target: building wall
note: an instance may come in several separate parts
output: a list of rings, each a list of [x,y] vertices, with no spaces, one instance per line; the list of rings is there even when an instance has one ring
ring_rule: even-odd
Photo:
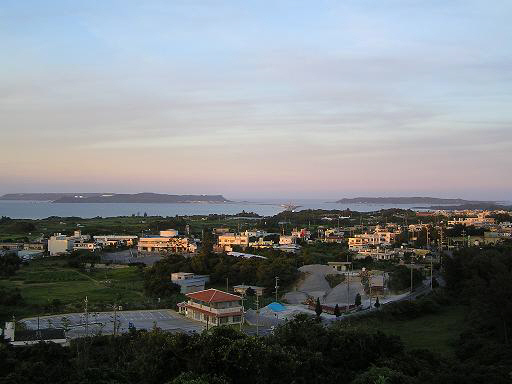
[[[231,324],[240,324],[242,320],[241,315],[231,316],[225,316],[217,318],[217,317],[188,308],[186,310],[186,317],[206,324],[207,322],[211,326]]]
[[[64,236],[52,236],[48,241],[48,249],[50,256],[54,256],[72,251],[74,242],[70,239]]]
[[[180,292],[183,294],[191,293],[200,291],[205,289],[205,285],[203,281],[202,285],[201,283],[194,283],[194,285],[187,285],[185,284],[181,285],[180,284],[181,288]]]
[[[195,244],[189,242],[188,238],[168,237],[152,237],[150,238],[140,238],[137,247],[139,252],[155,252],[162,251],[185,252],[194,252],[198,249]]]
[[[219,236],[218,241],[218,245],[222,247],[236,245],[244,246],[248,246],[249,244],[249,237],[245,235],[224,234],[226,235],[223,235]]]

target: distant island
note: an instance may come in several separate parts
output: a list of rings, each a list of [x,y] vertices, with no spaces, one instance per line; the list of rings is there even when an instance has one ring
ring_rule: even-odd
[[[357,197],[355,198],[344,198],[337,201],[335,203],[365,204],[444,204],[456,205],[471,204],[479,204],[483,203],[492,204],[495,202],[487,201],[471,201],[458,198],[445,198],[423,197]]]
[[[54,203],[220,203],[231,202],[220,195],[177,195],[150,193],[124,194],[109,193],[13,193],[0,196],[0,200],[37,201],[48,201]]]
[[[490,211],[499,210],[505,210],[509,211],[512,210],[512,206],[508,206],[504,204],[498,204],[486,202],[479,203],[473,203],[458,205],[434,205],[426,207],[412,207],[417,208],[433,210],[445,210],[449,211],[456,210],[486,210]]]

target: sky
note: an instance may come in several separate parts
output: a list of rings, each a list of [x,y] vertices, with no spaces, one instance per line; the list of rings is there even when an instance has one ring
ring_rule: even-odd
[[[437,0],[239,1],[129,1],[1,0],[0,13],[0,192],[142,192],[222,194],[229,198],[335,198],[361,196],[433,196],[512,201],[512,1]]]

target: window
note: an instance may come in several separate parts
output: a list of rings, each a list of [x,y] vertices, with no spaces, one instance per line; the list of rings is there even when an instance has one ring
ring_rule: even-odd
[[[233,316],[233,321],[234,323],[238,323],[241,322],[241,316]]]
[[[219,324],[227,324],[228,322],[228,317],[223,317],[219,318]]]

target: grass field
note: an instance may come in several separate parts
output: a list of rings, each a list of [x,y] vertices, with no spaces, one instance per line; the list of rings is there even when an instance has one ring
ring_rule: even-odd
[[[117,302],[128,308],[145,305],[147,301],[143,294],[143,273],[138,267],[130,267],[119,269],[95,269],[90,272],[81,271],[67,266],[65,259],[47,258],[30,262],[29,265],[24,266],[13,276],[8,279],[0,279],[0,286],[19,288],[26,304],[18,307],[3,308],[1,315],[2,319],[15,315],[15,317],[56,312],[70,312],[83,309],[85,296],[88,296],[90,310],[102,310]],[[51,302],[56,299],[60,302],[56,308]]]
[[[426,315],[410,320],[382,320],[373,318],[369,319],[359,319],[350,323],[349,327],[365,330],[379,330],[387,334],[400,336],[407,349],[425,348],[449,356],[454,353],[453,343],[464,329],[466,310],[465,306],[445,306],[440,313]]]

